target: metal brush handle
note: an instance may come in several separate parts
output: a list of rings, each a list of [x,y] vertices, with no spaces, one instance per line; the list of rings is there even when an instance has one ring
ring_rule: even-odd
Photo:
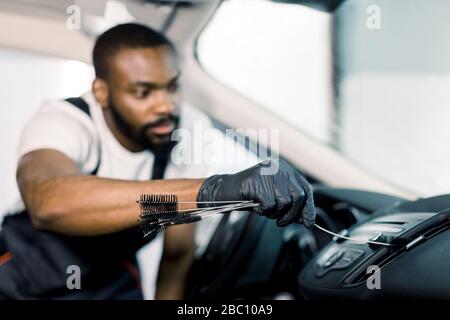
[[[356,239],[358,238],[344,236],[340,234],[336,233],[335,233],[324,228],[315,223],[314,226],[318,228],[320,230],[324,232],[339,238],[355,242],[357,242],[365,244],[373,244],[385,246],[393,246],[393,244],[386,243],[382,242],[366,240]]]

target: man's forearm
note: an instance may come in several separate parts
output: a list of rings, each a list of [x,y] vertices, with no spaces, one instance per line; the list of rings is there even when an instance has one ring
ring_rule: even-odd
[[[189,252],[185,252],[183,255],[176,258],[170,258],[163,255],[160,266],[158,275],[156,295],[156,300],[179,300],[185,298],[185,292],[186,288],[187,276],[192,264],[193,258],[193,251]]]
[[[88,236],[112,233],[136,226],[139,222],[139,206],[136,201],[142,193],[155,194],[175,194],[179,201],[195,201],[199,189],[203,181],[202,179],[185,179],[142,181],[130,181],[109,179],[90,176],[78,176],[66,176],[49,179],[28,187],[35,189],[30,194],[39,196],[30,196],[27,202],[33,211],[32,216],[36,227],[66,234]],[[195,208],[196,204],[189,204],[179,208]]]

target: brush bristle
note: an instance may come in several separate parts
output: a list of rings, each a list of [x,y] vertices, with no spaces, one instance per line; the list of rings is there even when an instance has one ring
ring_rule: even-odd
[[[196,215],[189,213],[184,213],[178,212],[178,203],[176,195],[154,195],[142,194],[139,201],[141,211],[140,214],[140,228],[143,233],[144,237],[154,236],[156,234],[165,230],[171,226],[190,223],[202,220],[201,216]]]
[[[162,224],[177,218],[178,214],[178,203],[176,195],[166,194],[165,195],[159,194],[142,194],[139,199],[140,209],[140,227],[145,237],[156,233],[164,231],[165,227],[162,227]]]
[[[178,211],[178,203],[176,195],[153,195],[143,194],[140,198],[140,215],[141,219],[145,219],[149,218],[154,219],[158,219],[164,217],[168,217],[171,215],[177,215]]]

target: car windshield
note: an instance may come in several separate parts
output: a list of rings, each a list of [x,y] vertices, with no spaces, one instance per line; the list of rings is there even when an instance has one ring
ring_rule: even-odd
[[[448,57],[450,52],[450,20],[446,14],[450,9],[450,2],[443,0],[417,0],[413,5],[407,0],[352,1],[344,1],[331,13],[296,4],[257,0],[232,0],[223,3],[213,19],[200,37],[198,44],[198,56],[201,64],[211,75],[285,121],[289,125],[332,147],[361,168],[404,190],[422,196],[450,193],[450,152],[447,146],[450,136],[448,122],[450,118],[450,61]]]

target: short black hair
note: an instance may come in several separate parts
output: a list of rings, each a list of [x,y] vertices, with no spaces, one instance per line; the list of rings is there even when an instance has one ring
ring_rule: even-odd
[[[175,54],[175,48],[171,41],[161,33],[156,31],[145,25],[136,23],[126,23],[117,25],[106,31],[97,38],[93,51],[93,62],[95,73],[97,78],[107,79],[109,69],[108,64],[110,59],[121,49],[140,48],[153,48],[161,46],[167,46]]]

